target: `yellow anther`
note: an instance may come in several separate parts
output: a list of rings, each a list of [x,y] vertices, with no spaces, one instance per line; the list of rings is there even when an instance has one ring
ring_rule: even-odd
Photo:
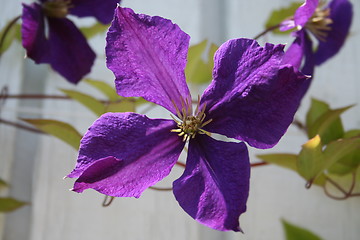
[[[56,0],[52,1],[44,2],[42,6],[44,14],[49,17],[58,18],[65,18],[66,16],[69,12],[69,8],[70,8],[74,7],[71,5],[71,0]]]
[[[205,126],[213,120],[211,118],[204,122],[206,116],[205,112],[206,108],[206,104],[204,104],[199,113],[200,97],[198,97],[198,101],[195,112],[195,116],[191,114],[191,106],[188,99],[184,101],[181,97],[181,103],[182,107],[181,112],[173,101],[172,101],[175,107],[177,117],[181,120],[177,120],[172,114],[171,116],[173,120],[177,123],[177,129],[173,129],[170,131],[178,133],[178,136],[183,136],[183,141],[188,141],[186,140],[194,139],[197,133],[201,134],[205,134],[210,136],[210,133],[201,128]],[[184,106],[186,101],[187,106]]]
[[[322,41],[326,41],[327,35],[328,37],[328,32],[331,30],[331,26],[330,26],[333,22],[331,18],[330,17],[330,8],[323,9],[317,8],[315,12],[308,22],[307,21],[306,27],[318,40]]]

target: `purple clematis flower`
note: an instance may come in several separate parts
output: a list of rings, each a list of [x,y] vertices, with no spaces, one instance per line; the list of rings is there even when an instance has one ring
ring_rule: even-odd
[[[291,66],[282,64],[284,46],[268,44],[261,48],[255,40],[245,39],[237,39],[226,41],[217,51],[214,58],[213,80],[198,101],[196,109],[192,111],[192,100],[185,78],[184,72],[189,44],[189,36],[169,20],[135,13],[130,9],[118,7],[108,33],[106,51],[108,68],[114,72],[117,92],[122,96],[142,97],[167,109],[172,113],[173,119],[150,119],[146,116],[134,113],[106,113],[93,123],[81,141],[77,166],[67,177],[77,178],[72,191],[81,192],[90,188],[106,195],[117,197],[139,197],[144,190],[158,182],[168,175],[177,161],[184,146],[188,142],[188,153],[185,171],[182,176],[173,183],[173,192],[181,207],[193,218],[206,226],[223,231],[241,231],[239,224],[239,216],[245,212],[249,189],[250,166],[247,148],[244,142],[225,142],[213,139],[210,133],[217,133],[246,142],[255,148],[269,148],[275,145],[285,132],[292,120],[301,98],[299,89],[306,77]]]
[[[326,6],[319,6],[319,0],[306,0],[305,3],[298,8],[293,18],[289,20],[285,20],[281,25],[280,30],[285,31],[295,27],[299,30],[293,34],[297,37],[287,51],[283,62],[289,63],[299,68],[301,67],[303,73],[309,75],[313,75],[314,67],[323,63],[337,53],[343,45],[348,34],[352,19],[352,4],[347,0],[333,0]],[[313,50],[313,44],[308,33],[311,33],[318,41],[317,49]],[[309,79],[307,85],[305,85],[304,92],[305,93],[310,85],[311,79]],[[305,59],[303,66],[302,64],[302,60]]]
[[[22,24],[22,43],[27,52],[27,56],[34,60],[37,63],[49,63],[55,71],[56,71],[69,81],[73,83],[78,83],[84,75],[90,72],[92,66],[96,56],[88,44],[86,39],[75,25],[65,17],[69,14],[81,17],[93,16],[99,21],[104,24],[110,23],[113,17],[113,13],[119,0],[39,0],[41,1],[28,5],[23,3]]]

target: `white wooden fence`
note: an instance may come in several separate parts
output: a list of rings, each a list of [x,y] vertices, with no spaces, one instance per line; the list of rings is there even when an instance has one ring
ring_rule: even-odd
[[[67,190],[72,187],[73,180],[62,179],[74,166],[77,154],[74,150],[55,138],[31,133],[0,124],[0,177],[10,182],[11,188],[5,194],[30,202],[30,205],[10,214],[0,216],[0,240],[76,240],[83,239],[92,240],[103,239],[150,240],[203,239],[242,239],[253,240],[284,239],[281,221],[281,217],[311,230],[328,240],[356,240],[360,238],[360,199],[350,199],[346,201],[336,201],[326,197],[321,189],[314,187],[308,191],[304,187],[305,182],[294,173],[274,166],[265,166],[252,169],[250,196],[248,202],[248,211],[240,218],[245,234],[228,232],[224,233],[205,228],[190,218],[178,205],[171,192],[156,192],[148,189],[140,199],[116,199],[109,208],[100,207],[104,197],[91,189],[80,195]],[[263,29],[263,25],[271,9],[287,6],[290,0],[255,0],[251,1],[233,0],[123,0],[123,5],[133,8],[138,12],[170,18],[192,37],[191,42],[196,43],[206,38],[218,44],[230,38],[253,37]],[[333,108],[339,107],[360,102],[360,16],[360,0],[352,0],[355,13],[351,30],[352,33],[341,53],[317,70],[316,80],[313,84],[297,116],[303,119],[311,96],[329,102]],[[0,87],[8,85],[11,93],[35,93],[60,94],[58,88],[74,88],[45,66],[35,66],[31,61],[23,59],[24,51],[19,44],[14,44],[11,48],[0,60]],[[71,122],[83,133],[96,117],[78,104],[70,101],[50,100],[42,101],[7,100],[0,117],[15,120],[20,117],[47,117]],[[266,151],[251,150],[252,153],[287,152],[297,153],[306,139],[297,129],[291,128],[276,148]],[[94,70],[89,77],[113,82],[113,75],[104,65],[104,36],[99,36],[91,41],[99,56]],[[21,13],[21,0],[1,0],[0,13],[0,27],[4,26],[7,20]],[[360,128],[360,106],[356,106],[343,115],[346,129]],[[182,169],[175,167],[174,172],[160,186],[170,186],[173,179],[180,175]],[[265,40],[276,43],[291,42],[290,38],[269,37]],[[94,91],[81,82],[78,89],[85,91]]]

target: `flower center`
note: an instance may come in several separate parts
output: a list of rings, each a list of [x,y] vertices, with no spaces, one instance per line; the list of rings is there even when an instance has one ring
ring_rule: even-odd
[[[329,16],[330,16],[330,8],[323,9],[317,8],[314,14],[308,22],[307,22],[305,27],[318,39],[325,42],[328,35],[328,33],[331,29],[332,28],[328,25],[331,25],[333,22]]]
[[[66,16],[69,12],[69,8],[71,8],[71,0],[52,0],[54,1],[49,1],[44,3],[42,6],[44,13],[46,16],[56,18],[65,18]]]
[[[195,137],[197,133],[201,134],[205,134],[210,136],[210,133],[202,129],[202,128],[208,124],[213,120],[211,119],[210,119],[204,122],[206,115],[205,113],[206,105],[199,111],[200,98],[198,98],[197,106],[195,111],[195,115],[190,114],[190,109],[186,109],[183,105],[181,111],[179,110],[175,104],[174,104],[177,112],[177,116],[179,119],[178,121],[172,114],[171,116],[176,123],[178,128],[176,129],[172,129],[171,132],[176,132],[179,136],[183,136],[183,140],[184,142],[191,139],[191,138],[195,138]]]

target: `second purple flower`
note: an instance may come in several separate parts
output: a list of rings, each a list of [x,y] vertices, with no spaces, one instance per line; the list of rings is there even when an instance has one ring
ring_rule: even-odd
[[[96,56],[88,44],[86,39],[72,21],[66,18],[68,14],[83,17],[92,16],[102,23],[107,24],[111,22],[114,10],[119,0],[41,0],[29,5],[23,3],[22,24],[22,43],[27,52],[27,56],[32,59],[37,63],[49,63],[53,69],[60,74],[71,83],[77,83],[82,79],[84,75],[90,72],[92,66]]]

